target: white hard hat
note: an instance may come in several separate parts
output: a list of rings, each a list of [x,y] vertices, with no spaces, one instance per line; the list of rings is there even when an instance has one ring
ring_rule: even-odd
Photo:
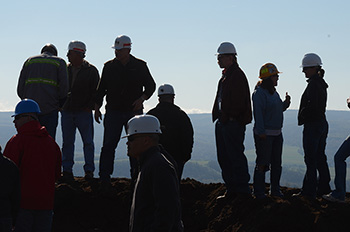
[[[83,53],[87,52],[86,51],[86,46],[83,42],[74,40],[75,41],[71,41],[68,46],[68,50],[71,50]]]
[[[305,54],[302,60],[302,64],[301,66],[302,68],[307,67],[309,67],[322,66],[322,62],[320,57],[317,54],[313,53],[307,53],[309,54]]]
[[[111,47],[114,49],[119,50],[123,48],[131,48],[131,43],[132,45],[131,41],[130,37],[129,37],[125,35],[121,35],[119,36],[115,39],[115,43],[114,46]]]
[[[175,92],[173,87],[169,84],[165,84],[161,85],[158,89],[158,96],[165,95],[175,95]]]
[[[154,116],[153,115],[149,115],[143,114],[144,115],[139,115],[135,116],[128,121],[127,126],[127,133],[126,137],[136,134],[159,134],[161,133],[159,120]]]
[[[217,54],[237,54],[236,50],[233,44],[229,42],[223,42],[223,44],[222,42],[217,50]]]

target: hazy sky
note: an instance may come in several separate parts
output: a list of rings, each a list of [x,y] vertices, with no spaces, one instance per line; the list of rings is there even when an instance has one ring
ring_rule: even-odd
[[[348,70],[350,62],[350,1],[328,0],[263,1],[259,0],[231,1],[184,0],[172,1],[64,1],[1,1],[0,16],[0,62],[1,66],[0,73],[1,82],[0,89],[0,111],[13,110],[19,100],[16,90],[19,73],[24,62],[28,57],[39,54],[43,45],[49,42],[55,44],[59,51],[59,55],[67,61],[66,55],[68,43],[72,40],[81,40],[87,44],[87,60],[98,68],[101,74],[104,62],[115,57],[111,47],[117,35],[126,34],[132,38],[132,54],[146,61],[157,84],[169,83],[174,86],[176,94],[176,103],[189,113],[210,112],[221,72],[217,64],[215,53],[220,42],[231,41],[236,47],[240,66],[246,73],[252,92],[257,81],[260,67],[267,62],[273,62],[282,72],[277,89],[282,97],[287,91],[292,97],[291,108],[297,109],[301,95],[306,85],[305,78],[300,68],[301,61],[305,53],[313,52],[319,54],[322,59],[326,73],[325,78],[329,85],[328,94],[328,109],[337,110],[346,110],[346,98],[350,96],[350,74]],[[157,97],[155,93],[145,104],[146,111],[157,104]]]

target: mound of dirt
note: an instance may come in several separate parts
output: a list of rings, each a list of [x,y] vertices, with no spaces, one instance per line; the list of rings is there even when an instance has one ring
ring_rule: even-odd
[[[269,197],[263,200],[238,197],[230,201],[217,201],[216,197],[225,193],[225,188],[223,184],[204,184],[192,179],[186,179],[181,182],[182,217],[186,232],[208,231],[267,232],[282,231],[286,232],[333,231],[350,231],[350,203],[331,203],[322,199],[310,200],[299,197],[291,197],[295,193],[299,193],[299,189],[283,187],[284,199]],[[55,232],[78,232],[82,231],[93,232],[128,231],[128,225],[132,193],[129,179],[121,178],[112,179],[112,187],[109,192],[103,194],[99,193],[99,184],[97,179],[86,181],[82,178],[76,177],[72,183],[61,183],[57,184],[56,190],[53,228]]]

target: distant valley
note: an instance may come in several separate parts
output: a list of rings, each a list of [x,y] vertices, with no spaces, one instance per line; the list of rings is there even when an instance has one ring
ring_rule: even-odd
[[[221,176],[221,172],[216,159],[216,152],[214,132],[214,125],[211,121],[211,114],[191,114],[190,116],[195,132],[195,142],[191,161],[186,164],[183,177],[193,178],[205,183],[216,182],[222,182]],[[296,116],[297,110],[287,110],[284,114],[284,126],[283,131],[284,139],[283,168],[281,185],[292,187],[301,187],[303,176],[305,171],[305,167],[303,159],[302,138],[302,127],[297,126]],[[341,144],[350,132],[350,111],[327,111],[327,119],[329,123],[329,132],[327,142],[326,153],[328,157],[328,161],[331,171],[331,175],[334,176],[334,167],[333,156]],[[125,139],[121,139],[116,154],[116,159],[114,173],[114,177],[129,177],[129,163],[126,154],[126,150]],[[11,113],[7,112],[0,112],[0,145],[4,148],[11,136],[16,133],[15,129],[12,122]],[[255,162],[255,150],[252,132],[253,122],[247,126],[245,142],[246,152],[249,164],[251,179]],[[82,164],[83,166],[82,145],[79,133],[77,132],[76,141],[76,153],[74,171],[75,176],[83,175]],[[95,176],[98,176],[98,167],[99,153],[102,145],[103,135],[103,125],[95,123],[95,153],[96,167]],[[62,141],[60,124],[57,131],[57,143],[61,146]],[[350,178],[348,174],[347,186],[349,192],[350,186]],[[333,178],[331,183],[333,186]]]

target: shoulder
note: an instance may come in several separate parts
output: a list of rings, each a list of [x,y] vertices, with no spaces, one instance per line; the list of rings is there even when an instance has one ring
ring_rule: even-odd
[[[132,55],[130,55],[130,61],[135,64],[142,65],[146,65],[147,64],[146,61],[143,60],[135,57]]]

